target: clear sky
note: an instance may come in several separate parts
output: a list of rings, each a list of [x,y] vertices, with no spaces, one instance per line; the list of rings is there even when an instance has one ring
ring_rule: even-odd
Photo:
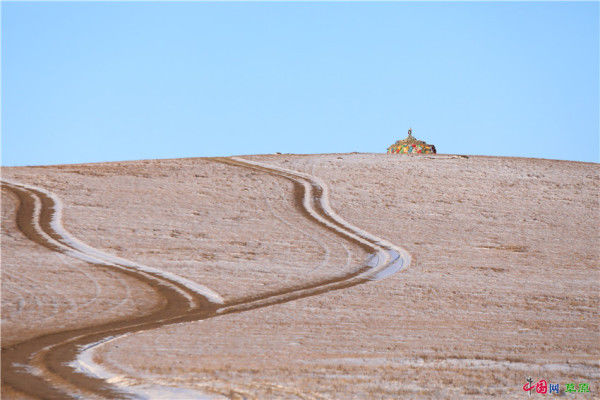
[[[440,153],[497,155],[599,161],[599,7],[597,2],[503,3],[325,2],[321,3],[93,2],[22,3],[2,2],[2,165],[31,165],[120,160],[269,153],[383,152],[412,126],[415,136],[434,144]]]

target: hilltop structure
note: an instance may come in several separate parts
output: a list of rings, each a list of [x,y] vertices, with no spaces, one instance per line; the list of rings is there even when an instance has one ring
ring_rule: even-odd
[[[387,153],[390,154],[436,154],[436,149],[434,145],[427,144],[426,142],[419,140],[412,136],[412,129],[408,129],[408,137],[403,140],[399,140],[389,147],[388,146]]]

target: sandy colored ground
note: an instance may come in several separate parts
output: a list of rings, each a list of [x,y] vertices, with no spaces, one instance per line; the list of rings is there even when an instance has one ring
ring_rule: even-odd
[[[17,229],[15,219],[15,210],[18,203],[16,198],[9,190],[2,190],[2,345],[9,345],[45,333],[108,321],[120,317],[147,312],[161,301],[152,290],[140,284],[135,280],[113,271],[95,268],[86,263],[52,251],[29,240]]]
[[[415,260],[408,270],[387,279],[266,308],[134,334],[106,344],[95,355],[108,369],[131,378],[136,384],[159,384],[200,389],[205,392],[230,390],[262,398],[449,398],[480,397],[522,398],[526,375],[556,383],[589,382],[592,394],[577,394],[579,399],[599,395],[600,375],[599,357],[600,221],[598,198],[600,186],[599,165],[558,161],[480,157],[460,158],[347,154],[310,156],[257,156],[251,158],[320,176],[330,185],[332,207],[351,223],[408,249]],[[181,159],[31,168],[4,168],[2,177],[47,188],[57,194],[66,205],[64,226],[80,239],[97,248],[196,280],[230,299],[352,271],[368,257],[364,249],[344,241],[302,216],[294,207],[290,181],[205,159]],[[145,312],[157,300],[147,288],[114,274],[88,269],[83,262],[66,259],[20,237],[13,224],[14,200],[3,191],[2,262],[2,342],[47,329],[59,329],[65,324],[92,324],[98,319]],[[67,287],[51,275],[72,274]],[[41,327],[39,317],[51,316]]]

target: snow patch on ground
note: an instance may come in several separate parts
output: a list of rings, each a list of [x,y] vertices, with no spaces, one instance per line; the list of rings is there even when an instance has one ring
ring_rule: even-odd
[[[80,373],[97,378],[103,379],[108,383],[114,386],[120,391],[128,395],[132,395],[136,398],[141,399],[182,399],[212,400],[216,398],[198,391],[190,389],[150,383],[140,384],[138,379],[133,379],[127,376],[113,373],[94,361],[94,353],[102,346],[116,339],[128,336],[127,334],[116,336],[110,336],[96,342],[81,347],[77,357],[74,361],[68,364]]]
[[[62,202],[56,195],[44,189],[24,184],[3,180],[5,183],[32,191],[36,191],[42,193],[52,199],[54,206],[51,222],[51,227],[60,237],[62,241],[59,242],[47,236],[36,223],[35,227],[38,232],[59,247],[63,249],[64,253],[74,258],[93,263],[105,264],[121,268],[132,268],[140,271],[159,276],[164,278],[181,284],[196,293],[206,298],[211,302],[217,304],[223,304],[224,300],[219,294],[204,286],[172,273],[164,271],[160,269],[140,264],[109,254],[85,244],[74,237],[66,230],[62,224]],[[38,221],[41,210],[41,203],[38,197],[34,195],[35,203],[35,210],[34,212],[35,220]]]
[[[330,365],[366,365],[374,367],[405,367],[443,369],[453,368],[511,370],[520,371],[528,371],[539,370],[554,371],[572,374],[579,374],[591,378],[600,378],[600,367],[582,364],[552,363],[544,363],[540,364],[521,362],[514,362],[506,360],[478,359],[456,358],[436,359],[412,358],[357,357],[350,357],[346,358],[336,358],[307,361],[302,362],[308,364]]]
[[[372,248],[376,251],[376,256],[370,258],[366,264],[371,267],[367,272],[360,275],[360,277],[372,280],[378,280],[383,279],[409,266],[411,261],[411,256],[406,250],[353,225],[346,221],[333,210],[329,201],[329,188],[322,179],[312,175],[257,161],[236,157],[232,157],[233,160],[243,163],[277,171],[300,178],[298,181],[305,187],[303,202],[304,208],[317,220],[328,227]],[[326,215],[338,223],[341,227],[332,223],[317,213],[311,204],[314,195],[313,186],[322,192],[318,199],[321,208]]]

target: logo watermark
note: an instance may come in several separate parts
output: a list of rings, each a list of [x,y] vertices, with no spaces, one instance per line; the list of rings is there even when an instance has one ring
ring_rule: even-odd
[[[530,376],[526,380],[527,384],[523,385],[523,390],[529,393],[530,397],[533,391],[539,394],[560,394],[561,384],[557,383],[550,383],[544,379],[541,379],[533,385],[534,380]],[[589,383],[585,382],[577,383],[570,382],[572,383],[567,383],[563,384],[565,393],[590,393],[590,388]]]

